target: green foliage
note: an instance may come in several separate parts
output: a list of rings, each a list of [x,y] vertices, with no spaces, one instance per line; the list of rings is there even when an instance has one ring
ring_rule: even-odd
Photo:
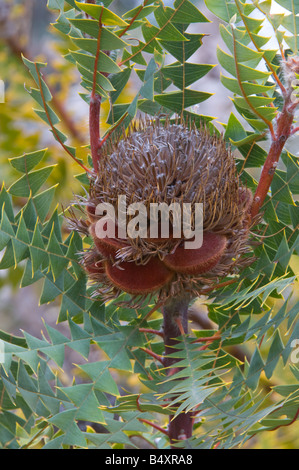
[[[40,304],[59,302],[58,323],[67,322],[69,337],[47,324],[41,339],[24,331],[20,338],[0,331],[5,350],[5,361],[0,366],[0,445],[4,448],[101,448],[135,446],[131,437],[138,435],[160,448],[170,445],[162,433],[151,429],[141,420],[152,420],[160,414],[162,427],[170,414],[193,410],[197,413],[194,436],[184,444],[191,448],[230,448],[244,445],[254,435],[293,423],[299,406],[298,367],[289,363],[294,339],[299,338],[299,302],[291,292],[296,279],[292,257],[298,254],[298,204],[299,182],[297,157],[286,151],[282,154],[283,167],[277,171],[264,205],[264,214],[255,231],[265,237],[254,249],[256,261],[244,270],[236,283],[228,283],[203,298],[214,330],[193,330],[193,335],[181,337],[175,353],[179,370],[171,376],[145,353],[145,347],[157,354],[163,354],[163,345],[153,334],[142,332],[140,328],[160,330],[162,318],[152,303],[137,310],[117,306],[117,299],[105,305],[95,297],[80,263],[80,252],[92,242],[72,231],[65,234],[64,213],[54,204],[56,187],[50,176],[56,165],[47,165],[46,150],[27,151],[21,156],[10,158],[11,167],[20,176],[7,188],[3,184],[0,195],[0,248],[3,252],[0,269],[22,268],[21,288],[41,281]],[[206,100],[212,95],[189,88],[211,71],[212,65],[193,63],[188,60],[202,45],[203,34],[187,32],[189,25],[208,21],[190,0],[174,0],[172,7],[165,7],[162,1],[146,1],[121,17],[109,10],[110,1],[104,1],[102,6],[67,0],[48,0],[48,7],[59,13],[54,28],[72,44],[64,56],[72,67],[77,67],[82,79],[82,99],[88,103],[93,90],[102,97],[102,104],[107,106],[106,135],[117,132],[117,123],[127,127],[139,110],[154,116],[160,113],[181,114],[199,124],[212,121],[213,117],[196,114],[189,108]],[[279,73],[279,50],[263,49],[269,40],[259,34],[264,20],[249,16],[257,8],[271,22],[279,45],[285,40],[291,50],[297,52],[297,2],[277,1],[290,12],[282,17],[270,14],[271,1],[249,3],[206,0],[207,7],[224,22],[220,27],[221,36],[229,52],[218,48],[219,63],[232,77],[221,75],[221,81],[234,95],[235,108],[254,131],[247,131],[236,115],[231,114],[225,127],[225,139],[239,151],[235,159],[243,182],[254,191],[257,183],[250,170],[263,167],[267,152],[256,143],[265,138],[265,130],[274,119],[280,106],[271,77]],[[30,94],[40,107],[35,112],[45,122],[64,151],[85,169],[80,150],[68,144],[53,105],[53,96],[41,72],[44,63],[23,58],[37,88],[30,87]],[[78,358],[73,380],[66,384],[61,373],[65,366],[65,354],[71,350],[76,352]],[[232,347],[247,345],[253,352],[251,360],[240,361],[232,352]],[[136,95],[127,100],[130,77],[135,71],[141,83]],[[273,385],[280,370],[288,367],[291,378],[288,384]],[[133,374],[140,379],[138,387],[122,386],[121,379]],[[90,182],[84,172],[77,178],[85,186]],[[288,36],[277,28],[281,22],[292,35]],[[221,338],[205,343],[204,338],[221,334]],[[266,63],[267,71],[256,69],[261,60]],[[23,197],[23,206],[18,211],[14,202]],[[135,38],[137,29],[141,39],[132,41],[131,32]],[[164,64],[167,53],[174,62]]]

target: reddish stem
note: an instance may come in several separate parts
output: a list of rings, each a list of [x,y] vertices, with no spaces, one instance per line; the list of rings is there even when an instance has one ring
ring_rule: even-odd
[[[151,329],[143,328],[139,328],[139,331],[145,333],[154,334],[159,336],[163,338],[164,337],[164,333],[162,331]]]
[[[296,127],[291,130],[291,135],[293,135],[297,132],[299,131],[299,127]]]
[[[138,420],[153,427],[153,428],[166,435],[167,436],[168,436],[168,432],[166,430],[146,419],[140,418],[138,418]]]
[[[221,340],[221,336],[219,335],[215,335],[213,336],[207,337],[203,337],[197,338],[197,339],[193,341],[193,343],[204,342],[210,342],[218,340]]]
[[[130,21],[127,27],[118,34],[119,37],[121,37],[125,34],[135,21],[138,16],[141,12],[148,2],[150,0],[144,0],[143,4],[140,7],[137,11],[133,18]]]
[[[91,155],[93,163],[94,171],[98,174],[98,163],[100,156],[100,150],[99,146],[100,138],[100,120],[101,100],[102,100],[101,96],[96,93],[96,89],[98,69],[98,64],[99,60],[101,43],[102,25],[102,21],[103,7],[99,19],[99,31],[97,41],[97,51],[96,51],[94,68],[93,77],[93,85],[90,99],[89,116],[89,123],[90,141]]]
[[[139,348],[143,351],[152,357],[156,360],[158,360],[164,367],[165,365],[165,363],[163,357],[155,353],[149,349],[147,348]]]
[[[259,182],[255,193],[253,203],[251,209],[251,213],[252,217],[257,216],[264,202],[272,182],[279,159],[282,151],[287,140],[291,134],[295,108],[291,100],[291,94],[287,95],[282,111],[277,118],[277,123],[275,135],[275,139],[273,140],[265,163],[263,167]]]
[[[100,130],[100,120],[101,98],[99,95],[94,95],[96,96],[90,98],[89,117],[89,123],[90,143],[91,153],[93,164],[94,169],[97,174],[98,171],[98,163],[100,155],[99,143],[100,135],[99,128]]]

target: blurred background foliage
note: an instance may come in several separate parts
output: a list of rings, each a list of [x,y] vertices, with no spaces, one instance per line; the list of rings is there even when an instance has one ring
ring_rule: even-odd
[[[68,157],[58,145],[48,128],[33,111],[33,102],[25,89],[32,85],[30,76],[21,59],[22,54],[30,60],[44,62],[48,64],[44,72],[44,79],[50,88],[54,98],[52,106],[62,120],[61,128],[69,137],[70,144],[79,148],[78,156],[86,161],[88,153],[88,106],[80,97],[80,77],[74,65],[63,58],[71,44],[51,24],[55,16],[47,9],[46,0],[0,0],[0,78],[5,84],[5,103],[0,104],[0,185],[4,180],[7,188],[19,176],[9,163],[9,159],[41,148],[48,148],[46,155],[47,163],[57,165],[46,183],[50,186],[58,183],[52,207],[58,204],[60,211],[72,201],[75,194],[82,190],[80,182],[74,177],[82,172],[80,167]],[[17,334],[21,328],[34,335],[39,336],[42,325],[42,316],[50,324],[56,322],[58,306],[55,302],[48,305],[36,306],[40,287],[38,283],[20,290],[19,285],[23,270],[22,263],[16,267],[0,272],[0,313],[1,329]],[[211,99],[201,105],[201,113],[212,116],[217,116],[218,121],[226,122],[232,109],[232,104],[219,79],[219,67],[214,67],[200,83],[200,90],[216,93]],[[257,434],[245,445],[250,448],[299,448],[299,423],[289,427],[282,427],[276,431]],[[196,1],[196,5],[213,23],[201,25],[202,32],[210,35],[204,42],[204,47],[200,48],[198,62],[216,64],[216,43],[220,41],[217,21],[207,10],[202,1]],[[288,367],[284,368],[280,364],[270,382],[263,378],[264,391],[265,395],[271,386],[282,383],[294,383],[294,378]],[[137,394],[139,386],[133,375],[122,372],[115,379],[125,388]],[[65,385],[71,385],[73,374],[78,374],[78,369],[73,367],[74,361],[78,359],[73,351],[68,358],[68,366],[61,380]],[[116,13],[121,14],[139,4],[138,0],[118,0],[113,2],[112,8]],[[135,96],[138,78],[133,74],[124,92],[118,99],[117,103],[121,103],[124,95],[127,103],[129,95]],[[203,305],[199,301],[195,306],[197,318],[201,318],[203,323],[206,315]],[[106,102],[102,116],[102,132],[105,132],[105,123],[109,109]],[[252,351],[240,350],[235,352],[250,359]],[[274,312],[278,311],[283,302],[278,299],[273,305]],[[14,198],[16,210],[23,205],[23,200]],[[298,273],[298,259],[293,259],[292,267]],[[267,355],[268,347],[266,342],[261,349]],[[64,323],[58,326],[63,331]],[[297,299],[293,296],[293,303]]]

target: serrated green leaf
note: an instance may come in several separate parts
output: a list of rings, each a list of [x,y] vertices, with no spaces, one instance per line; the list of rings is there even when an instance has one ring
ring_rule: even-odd
[[[189,0],[175,0],[173,5],[176,11],[172,18],[172,23],[177,23],[188,24],[193,23],[210,22]]]
[[[50,175],[56,165],[51,165],[53,166],[48,166],[41,169],[33,171],[23,176],[10,186],[9,191],[12,195],[20,197],[29,197],[32,193],[33,197],[41,187],[46,181]]]
[[[94,384],[94,388],[110,394],[115,396],[119,396],[119,391],[117,386],[109,371],[109,365],[110,365],[109,361],[100,361],[102,362],[97,362],[80,365],[78,367],[88,375]]]
[[[229,2],[224,1],[220,2],[216,0],[205,0],[206,5],[212,13],[221,19],[229,23],[231,19],[234,15],[237,15],[236,20],[237,21],[241,20],[240,19],[235,3]]]
[[[159,95],[155,95],[155,101],[156,101],[163,106],[179,114],[181,113],[183,109],[188,107],[193,106],[206,100],[213,94],[210,93],[202,92],[194,90],[186,89],[183,91],[176,92],[176,91],[165,94]]]
[[[9,159],[10,164],[18,171],[24,173],[28,173],[36,166],[37,166],[44,157],[47,150],[48,149],[44,149],[42,150],[36,151],[31,153],[25,154],[19,157],[14,157],[16,158]]]
[[[100,50],[98,61],[98,71],[102,72],[111,73],[116,73],[121,72],[121,68],[117,65],[115,61],[111,59],[108,55],[101,51]],[[88,38],[71,38],[72,41],[78,48],[91,53],[95,57],[97,53],[97,40]],[[94,67],[91,68],[94,69]]]
[[[114,13],[103,6],[86,3],[83,3],[75,1],[76,6],[89,15],[98,20],[101,19],[101,23],[110,26],[116,26],[125,27],[129,25],[127,23]]]
[[[153,5],[149,6],[145,6],[141,9],[140,5],[136,7],[131,10],[130,10],[123,15],[123,18],[128,19],[134,18],[137,13],[139,14],[136,16],[136,20],[139,20],[144,18],[150,14],[155,11],[156,8],[158,8],[158,5]]]
[[[277,170],[274,176],[271,184],[271,188],[272,198],[279,201],[284,202],[284,203],[294,205],[294,201],[291,193],[287,184],[284,180],[282,176],[283,176],[283,173],[281,173]]]
[[[69,261],[65,256],[55,235],[54,226],[53,227],[50,236],[47,248],[47,251],[49,255],[51,270],[53,274],[54,280],[58,278],[61,273],[67,266]]]
[[[56,185],[44,191],[39,193],[35,196],[32,198],[35,209],[41,222],[44,222],[49,212],[55,193],[56,189],[59,185],[57,183]]]
[[[122,49],[127,46],[126,42],[119,38],[113,33],[106,28],[102,28],[101,37],[101,50],[109,50]],[[93,37],[97,39],[99,34],[99,26],[98,21],[94,20],[84,19],[71,19],[70,17],[70,22],[77,28],[81,31],[88,34]]]
[[[76,424],[75,420],[77,413],[77,409],[66,410],[61,412],[54,416],[49,419],[49,422],[56,426],[60,429],[65,433],[63,437],[60,441],[60,443],[82,447],[86,447],[86,441],[82,433]]]
[[[188,40],[184,42],[161,41],[159,41],[163,47],[175,57],[179,62],[184,63],[200,48],[202,44],[202,40],[205,34],[196,34],[184,33],[184,37]]]
[[[241,42],[237,41],[230,31],[224,25],[220,25],[220,32],[221,36],[231,53],[236,56],[239,63],[248,62],[246,61],[256,60],[260,61],[263,55],[263,52],[258,52],[255,50],[242,44]]]
[[[299,14],[299,5],[297,0],[276,0],[276,2],[284,8],[291,12],[295,15]]]
[[[281,339],[281,337],[279,331],[280,330],[276,330],[268,355],[265,367],[265,373],[267,378],[269,379],[273,376],[272,375],[280,357],[280,355],[284,349],[284,345]]]
[[[249,67],[243,64],[236,64],[235,59],[231,55],[226,53],[219,46],[217,49],[217,56],[220,63],[229,73],[235,77],[239,76],[241,81],[256,80],[264,79],[265,81],[271,74],[271,72],[264,72],[260,70]],[[237,74],[236,65],[238,68],[238,72]]]
[[[253,355],[251,359],[250,365],[246,382],[247,386],[252,389],[255,390],[258,384],[260,375],[264,367],[264,363],[259,350],[260,349],[256,348]]]
[[[185,65],[181,64],[177,65],[176,63],[162,68],[161,71],[164,77],[172,80],[175,86],[182,90],[184,87],[188,87],[195,82],[207,74],[214,66],[207,64],[195,64],[187,62]]]
[[[178,14],[176,11],[168,7],[164,7],[161,5],[154,12],[156,20],[159,26],[159,30],[157,36],[158,39],[169,41],[185,41],[186,39],[183,34],[181,34],[179,30],[172,24],[174,16]],[[180,0],[178,4],[183,5],[184,1]]]
[[[270,93],[274,90],[275,86],[275,85],[269,86],[271,85],[260,85],[255,83],[251,83],[243,80],[242,85],[244,90],[247,96],[249,96],[255,94],[265,93],[269,92]],[[221,74],[220,78],[223,85],[231,91],[241,96],[242,96],[242,92],[237,80],[233,78],[227,77],[222,74]]]

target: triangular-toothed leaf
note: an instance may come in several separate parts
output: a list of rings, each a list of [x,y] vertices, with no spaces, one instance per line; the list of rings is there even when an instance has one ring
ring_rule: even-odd
[[[15,232],[8,217],[7,216],[5,210],[5,205],[3,205],[2,208],[2,213],[0,227],[0,248],[1,250],[6,247],[6,246],[11,239],[15,237]]]
[[[184,89],[186,90],[177,92],[176,91],[165,94],[155,95],[155,101],[156,101],[163,106],[179,114],[181,113],[183,109],[200,103],[208,99],[212,94],[189,89]]]
[[[8,192],[5,187],[3,182],[0,193],[0,214],[4,213],[1,211],[5,211],[5,213],[9,220],[13,222],[15,217],[14,216],[14,212],[12,202],[12,197]]]
[[[65,256],[56,237],[55,233],[54,226],[53,227],[50,236],[48,245],[47,250],[49,257],[51,269],[54,279],[57,279],[61,273],[66,267],[69,261]]]
[[[56,9],[62,11],[64,8],[64,0],[48,0],[47,3],[47,7],[50,9]]]
[[[52,96],[48,87],[45,82],[41,79],[40,74],[40,69],[44,67],[46,67],[47,63],[43,63],[33,62],[23,56],[22,57],[23,61],[29,70],[35,82],[39,87],[39,89],[41,84],[41,86],[42,91],[43,95],[46,102],[51,101],[52,97]]]
[[[82,447],[86,447],[86,441],[81,431],[77,425],[75,421],[77,413],[77,409],[71,409],[69,410],[65,410],[50,418],[49,421],[51,423],[59,429],[61,429],[64,433],[60,440],[60,445],[63,444]],[[57,443],[54,445],[57,446]]]
[[[297,1],[295,0],[276,0],[276,2],[284,8],[293,13],[293,15],[295,15],[299,14],[299,6]]]
[[[283,173],[276,171],[276,172],[273,178],[271,186],[272,198],[279,201],[289,204],[294,205],[294,201],[292,195],[288,186],[286,182],[283,177]]]
[[[33,198],[32,197],[34,206],[40,221],[43,223],[46,218],[49,212],[55,193],[57,186],[58,188],[58,183],[56,185],[44,191],[39,193],[35,196]]]
[[[71,52],[72,55],[78,64],[79,64],[86,69],[93,72],[94,71],[95,63],[95,57],[85,54],[77,52]],[[98,73],[97,76],[97,84],[101,86],[104,90],[109,91],[113,91],[114,89],[112,85],[108,79],[105,75]],[[99,65],[98,70],[99,72],[100,67]],[[98,65],[100,62],[99,60]]]
[[[255,94],[266,93],[274,91],[275,85],[260,85],[256,83],[251,83],[246,81],[242,81],[242,86],[247,96],[249,96]],[[223,85],[231,91],[241,96],[242,96],[242,92],[237,80],[233,78],[224,76],[225,75],[221,74],[220,78]]]
[[[292,250],[290,250],[286,236],[284,232],[284,235],[279,246],[275,257],[273,261],[279,263],[286,272],[290,259],[292,255]]]
[[[94,388],[110,394],[113,395],[118,396],[119,392],[118,388],[116,384],[109,371],[109,367],[110,365],[109,361],[100,361],[102,362],[97,362],[80,365],[78,367],[88,375],[94,384]]]
[[[237,59],[240,63],[246,62],[252,60],[260,60],[263,56],[263,52],[258,52],[255,50],[242,44],[241,42],[237,41],[230,31],[224,25],[220,25],[220,32],[221,36],[231,53],[235,55]]]
[[[253,389],[253,391],[257,387],[260,375],[264,367],[264,363],[259,350],[260,349],[256,348],[253,355],[251,359],[250,365],[246,382],[249,388]]]
[[[98,71],[102,72],[111,73],[116,73],[121,72],[121,69],[114,60],[111,59],[108,55],[101,51],[100,50],[98,61]],[[71,38],[75,45],[79,47],[81,50],[89,52],[95,56],[96,56],[97,52],[98,45],[97,40],[88,38]]]
[[[239,76],[241,81],[267,79],[271,74],[271,72],[264,72],[260,70],[252,68],[242,64],[237,64],[235,59],[231,55],[226,53],[219,46],[217,49],[217,56],[220,63],[229,73],[235,77]],[[237,73],[236,67],[239,69]]]
[[[30,242],[30,240],[26,225],[22,216],[21,214],[21,216],[18,225],[16,236],[12,238],[12,242],[13,246],[15,260],[17,265],[22,259],[23,259],[28,256],[28,246]]]
[[[145,71],[144,78],[144,82],[139,92],[141,96],[142,96],[146,99],[153,101],[154,97],[154,77],[156,70],[156,64],[154,59],[152,58],[149,62],[149,63]]]
[[[231,114],[226,127],[225,134],[224,134],[226,139],[235,140],[239,140],[243,139],[247,137],[247,134],[244,128],[232,112]]]
[[[93,384],[77,384],[79,385],[68,387],[60,387],[60,389],[74,404],[77,408],[76,413],[76,419],[80,419],[97,423],[105,423],[105,420],[103,414],[99,408],[99,403],[93,390]]]
[[[54,230],[55,234],[56,237],[59,242],[62,243],[61,224],[61,219],[59,214],[58,213],[58,207],[56,207],[51,216],[46,222],[43,227],[42,234],[44,237],[49,238],[51,234],[52,230]]]
[[[20,197],[29,197],[32,193],[33,197],[41,187],[46,181],[50,175],[56,165],[51,165],[53,166],[48,166],[38,170],[33,171],[23,176],[18,180],[10,186],[9,191],[12,195]]]
[[[281,339],[281,337],[279,331],[280,330],[276,330],[276,332],[270,348],[265,366],[265,373],[267,378],[270,379],[272,376],[281,354],[284,349],[284,345]]]
[[[179,65],[175,63],[168,66],[162,68],[161,71],[164,76],[165,77],[172,80],[175,86],[182,90],[184,87],[188,87],[195,82],[207,74],[214,66],[209,64],[204,64],[188,63],[184,64],[179,64]]]
[[[36,166],[40,163],[44,157],[47,150],[48,149],[43,149],[45,150],[41,150],[30,153],[25,154],[19,157],[14,157],[16,158],[9,159],[10,164],[17,170],[22,173],[28,173]]]
[[[111,360],[110,367],[121,370],[127,370],[125,371],[133,370],[127,353],[125,349],[123,339],[111,338],[107,336],[97,340],[97,342],[99,345],[105,352]]]
[[[102,19],[101,20],[102,24],[112,26],[116,26],[125,27],[129,25],[127,23],[114,13],[103,6],[86,3],[83,3],[75,1],[76,6],[89,15],[98,20]]]
[[[240,17],[236,6],[234,2],[228,2],[224,1],[220,2],[216,0],[205,0],[205,2],[207,6],[212,12],[213,13],[221,19],[229,23],[231,19],[234,15],[238,15],[236,17],[236,21],[240,21]]]
[[[163,47],[175,57],[179,62],[184,63],[197,51],[200,46],[201,48],[203,38],[206,34],[196,34],[184,33],[185,38],[188,40],[183,43],[181,42],[163,41],[159,41]]]
[[[59,314],[58,318],[58,322],[62,322],[66,320],[68,315],[73,316],[80,314],[85,308],[86,285],[85,278],[81,276],[81,278],[73,284],[70,288],[65,291],[63,296]]]
[[[149,6],[144,6],[141,10],[140,6],[138,6],[129,11],[122,15],[124,19],[129,19],[134,18],[137,20],[143,19],[144,18],[150,14],[155,11],[156,8],[158,8],[158,5],[153,5]]]
[[[119,38],[113,33],[106,28],[102,28],[101,35],[101,50],[109,50],[122,49],[127,46],[126,42]],[[98,21],[94,20],[84,19],[70,19],[70,22],[77,28],[83,32],[88,34],[96,39],[98,38],[99,34],[99,25]]]
[[[185,41],[186,39],[183,34],[181,34],[177,28],[171,24],[171,22],[177,13],[173,9],[166,7],[161,6],[155,10],[154,14],[157,22],[160,28],[157,37],[162,40],[171,41]],[[180,4],[181,6],[184,2],[180,0]]]
[[[299,194],[299,168],[298,159],[293,155],[292,154],[283,152],[281,157],[287,169],[286,181],[290,190],[293,194]]]
[[[172,18],[172,23],[179,23],[184,24],[197,23],[208,22],[209,20],[196,8],[194,4],[188,0],[183,1],[181,0],[175,0],[173,5],[176,11]]]

